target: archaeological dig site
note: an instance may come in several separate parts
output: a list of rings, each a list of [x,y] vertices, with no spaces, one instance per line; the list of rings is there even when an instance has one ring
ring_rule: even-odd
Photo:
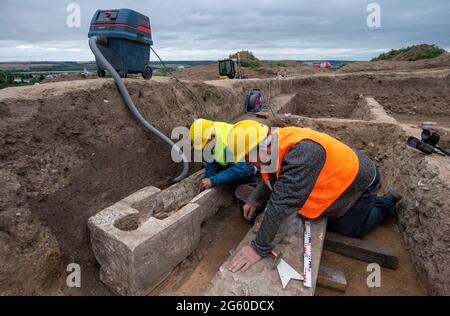
[[[392,296],[446,296],[450,294],[450,45],[449,1],[330,1],[227,1],[86,1],[3,1],[0,44],[0,296],[144,296],[158,306],[158,296],[171,297],[166,310],[208,312],[215,310],[244,311],[279,311],[296,296]]]

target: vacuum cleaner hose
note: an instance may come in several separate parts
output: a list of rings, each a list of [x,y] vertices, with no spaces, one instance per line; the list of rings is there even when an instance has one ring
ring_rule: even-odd
[[[108,39],[101,37],[94,37],[89,38],[89,45],[96,58],[98,63],[110,73],[114,80],[127,106],[137,120],[148,130],[154,134],[166,143],[179,154],[183,162],[183,169],[180,175],[173,180],[177,182],[182,180],[188,175],[189,169],[189,163],[186,156],[174,142],[151,124],[142,116],[132,100],[122,79],[113,67],[103,55],[97,45],[97,41],[100,44],[105,45]]]

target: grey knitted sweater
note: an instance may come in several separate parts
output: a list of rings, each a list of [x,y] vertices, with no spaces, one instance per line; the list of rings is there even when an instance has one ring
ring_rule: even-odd
[[[274,247],[273,241],[283,220],[299,210],[305,203],[315,184],[327,157],[324,148],[319,144],[310,140],[303,140],[291,148],[283,159],[278,179],[271,178],[273,190],[271,192],[262,180],[249,198],[249,204],[259,206],[268,201],[261,226],[251,246],[262,256],[267,256],[268,252]],[[359,159],[359,171],[354,181],[338,199],[324,212],[323,216],[331,218],[338,218],[345,214],[349,208],[353,205],[370,185],[375,176],[376,169],[374,163],[364,154],[353,148]]]

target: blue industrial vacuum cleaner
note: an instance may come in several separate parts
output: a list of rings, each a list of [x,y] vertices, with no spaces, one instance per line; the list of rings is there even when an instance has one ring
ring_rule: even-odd
[[[92,19],[89,32],[88,37],[97,37],[100,51],[122,78],[126,78],[128,73],[141,73],[144,79],[150,79],[153,74],[153,69],[149,66],[150,54],[150,47],[153,43],[151,33],[150,21],[148,17],[135,11],[128,9],[120,9],[116,10],[97,10]],[[96,58],[99,77],[105,77],[105,70]]]
[[[145,119],[133,101],[126,87],[122,78],[126,77],[128,73],[141,73],[146,80],[152,78],[152,68],[148,65],[150,57],[150,47],[153,43],[151,37],[150,21],[148,17],[132,10],[128,9],[121,9],[119,10],[98,10],[93,17],[88,35],[89,39],[89,46],[95,57],[98,69],[98,73],[100,77],[105,77],[105,69],[110,73],[127,107],[139,123],[146,129],[171,147],[173,153],[177,153],[183,163],[183,169],[180,175],[173,180],[179,182],[189,174],[189,161],[179,146],[175,144],[172,140]]]

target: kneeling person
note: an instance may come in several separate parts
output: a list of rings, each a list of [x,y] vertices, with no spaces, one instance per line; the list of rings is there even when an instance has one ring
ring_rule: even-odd
[[[324,216],[329,218],[328,230],[350,237],[361,237],[383,222],[391,214],[395,214],[395,205],[402,197],[393,190],[381,198],[375,194],[381,186],[381,177],[374,163],[363,153],[344,144],[331,136],[306,128],[292,127],[278,128],[269,134],[269,127],[254,121],[246,120],[237,123],[229,134],[228,142],[236,160],[244,157],[251,164],[261,169],[262,181],[249,197],[244,208],[245,217],[250,218],[257,207],[267,202],[262,223],[254,241],[238,252],[228,268],[234,272],[247,269],[270,252],[275,245],[287,234],[295,231],[295,224],[299,228],[302,218],[312,219]],[[266,162],[261,161],[261,153],[273,160]],[[268,169],[267,165],[271,165],[272,169]]]

